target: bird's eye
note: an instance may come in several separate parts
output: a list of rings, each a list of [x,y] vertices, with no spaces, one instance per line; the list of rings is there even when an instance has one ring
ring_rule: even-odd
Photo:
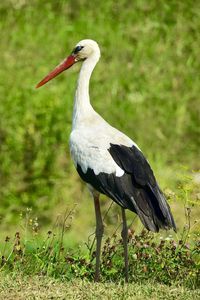
[[[74,50],[73,53],[76,54],[80,51],[82,50],[83,46],[79,46],[81,45],[77,46]]]

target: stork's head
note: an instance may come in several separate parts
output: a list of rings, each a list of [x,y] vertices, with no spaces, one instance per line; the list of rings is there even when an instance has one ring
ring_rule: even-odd
[[[73,65],[78,62],[83,61],[87,59],[93,59],[97,61],[99,60],[100,56],[100,50],[98,45],[94,40],[86,39],[81,41],[74,47],[74,48],[71,54],[52,71],[37,84],[36,88],[38,88],[46,83],[58,75],[65,70],[70,68]]]
[[[75,47],[72,52],[72,55],[75,56],[75,60],[78,61],[84,60],[90,57],[94,57],[99,59],[100,55],[100,50],[98,45],[94,40],[86,39],[81,41],[75,46]]]

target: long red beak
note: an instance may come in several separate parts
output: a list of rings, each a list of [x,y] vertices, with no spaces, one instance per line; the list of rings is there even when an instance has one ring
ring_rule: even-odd
[[[71,55],[68,57],[60,64],[45,77],[36,85],[36,88],[38,88],[45,84],[52,79],[61,73],[65,70],[69,68],[75,63],[76,63],[75,56]]]

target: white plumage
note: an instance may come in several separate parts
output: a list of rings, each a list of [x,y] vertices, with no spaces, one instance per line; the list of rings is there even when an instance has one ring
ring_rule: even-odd
[[[136,146],[134,142],[125,135],[116,129],[112,127],[100,117],[94,121],[91,121],[90,126],[85,126],[80,124],[73,129],[70,136],[70,147],[71,155],[76,167],[78,162],[81,167],[83,172],[86,173],[88,167],[92,169],[97,176],[100,172],[104,172],[108,174],[112,173],[116,173],[116,176],[123,176],[124,172],[116,163],[108,151],[110,144],[120,144],[124,145],[128,147]]]
[[[72,158],[76,167],[78,163],[85,174],[90,167],[97,176],[101,171],[108,174],[115,173],[117,177],[123,176],[124,172],[116,163],[108,151],[110,147],[110,143],[115,144],[121,144],[129,147],[134,146],[138,147],[131,139],[121,132],[107,123],[100,115],[95,112],[90,103],[89,94],[89,79],[94,68],[100,57],[100,52],[97,42],[90,40],[82,40],[76,46],[82,45],[81,58],[90,53],[91,57],[84,61],[79,76],[75,97],[73,117],[73,125],[70,137],[70,150]],[[85,46],[88,46],[83,53]]]

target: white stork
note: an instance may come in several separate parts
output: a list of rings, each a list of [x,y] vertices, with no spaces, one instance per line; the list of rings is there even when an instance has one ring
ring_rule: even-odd
[[[89,189],[93,195],[96,219],[96,237],[97,241],[96,258],[95,281],[99,281],[100,277],[100,258],[101,244],[104,228],[100,208],[99,199],[100,193],[105,194],[121,206],[123,223],[122,234],[124,249],[125,271],[125,280],[128,281],[128,252],[127,248],[128,234],[125,211],[126,208],[137,214],[145,227],[150,231],[157,232],[161,229],[176,229],[175,223],[168,204],[164,196],[157,183],[152,170],[148,162],[139,148],[129,137],[107,123],[91,106],[89,94],[89,83],[92,72],[100,57],[100,50],[98,45],[94,40],[86,39],[79,42],[75,47],[70,55],[41,81],[37,84],[37,88],[43,85],[56,76],[73,65],[78,62],[82,62],[75,95],[74,105],[72,130],[70,136],[70,152],[76,168],[80,176],[87,184]]]

